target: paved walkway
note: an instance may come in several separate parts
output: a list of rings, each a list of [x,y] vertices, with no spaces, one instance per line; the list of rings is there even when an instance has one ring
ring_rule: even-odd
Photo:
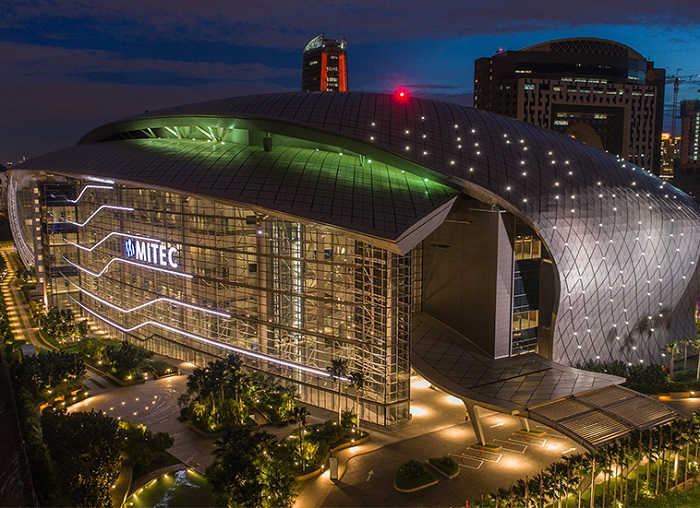
[[[303,483],[296,503],[296,507],[407,506],[464,506],[465,501],[496,490],[537,471],[560,459],[563,452],[576,453],[586,451],[566,437],[544,428],[548,433],[545,439],[530,439],[526,441],[516,433],[520,426],[518,418],[482,410],[482,418],[487,440],[504,446],[505,450],[500,454],[489,454],[470,449],[470,445],[477,441],[470,423],[464,420],[464,406],[462,402],[440,391],[430,388],[430,383],[415,375],[412,379],[412,420],[389,427],[364,426],[371,434],[370,440],[365,444],[340,451],[333,455],[339,459],[339,481],[331,482],[329,472]],[[393,487],[393,479],[398,465],[410,459],[425,460],[431,457],[439,457],[448,454],[460,464],[461,473],[455,480],[440,477],[439,484],[417,493],[407,494],[397,492]],[[532,421],[532,428],[540,428]],[[311,407],[314,414],[318,411]]]
[[[12,329],[16,339],[23,339],[34,346],[37,350],[42,349],[58,349],[46,341],[40,336],[38,327],[33,327],[22,295],[15,283],[15,273],[22,265],[17,253],[14,249],[2,248],[0,253],[7,263],[8,274],[1,284],[3,298],[5,299]],[[108,389],[114,386],[112,382],[88,367],[88,377],[85,382],[92,394]]]

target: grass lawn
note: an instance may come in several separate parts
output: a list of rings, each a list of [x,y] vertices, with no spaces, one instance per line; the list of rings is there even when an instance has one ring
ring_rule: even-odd
[[[685,492],[672,492],[664,493],[653,499],[649,499],[639,500],[637,504],[629,505],[635,508],[697,508],[700,504],[700,486],[697,486]]]

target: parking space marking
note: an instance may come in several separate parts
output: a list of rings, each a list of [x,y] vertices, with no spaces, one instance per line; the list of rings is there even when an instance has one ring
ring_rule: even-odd
[[[477,459],[461,454],[448,454],[454,458],[458,465],[458,466],[473,469],[480,469],[484,462],[483,460]]]
[[[504,451],[510,451],[515,453],[524,454],[528,447],[529,446],[522,443],[518,443],[506,440],[496,438],[492,441],[502,444]]]
[[[495,463],[499,462],[502,456],[500,453],[490,452],[471,448],[466,450],[467,451],[462,454],[466,457],[471,457],[476,459],[490,462]]]
[[[531,436],[525,436],[521,434],[515,433],[508,439],[513,442],[523,443],[527,443],[530,445],[541,447],[544,447],[547,441],[546,439],[539,438]]]

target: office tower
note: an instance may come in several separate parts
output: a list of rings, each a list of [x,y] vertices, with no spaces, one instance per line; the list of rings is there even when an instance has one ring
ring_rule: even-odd
[[[680,112],[681,124],[681,130],[680,145],[677,168],[675,170],[673,180],[674,184],[695,198],[696,201],[700,202],[700,160],[698,160],[700,144],[700,101],[696,100],[686,100],[681,102]]]
[[[475,78],[474,101],[475,107],[505,115],[573,137],[590,145],[607,151],[657,174],[661,168],[660,159],[665,77],[665,70],[655,68],[653,63],[631,48],[613,41],[590,38],[574,38],[546,42],[516,51],[505,51],[475,61]]]
[[[302,91],[317,91],[344,92],[348,91],[347,56],[347,45],[344,37],[339,41],[325,38],[324,34],[320,34],[309,42],[304,49],[302,65]]]

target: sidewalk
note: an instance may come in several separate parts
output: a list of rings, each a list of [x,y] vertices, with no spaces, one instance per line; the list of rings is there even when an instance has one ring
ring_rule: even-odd
[[[7,264],[8,273],[0,285],[4,299],[7,303],[7,309],[12,329],[16,339],[24,339],[38,350],[43,349],[58,349],[54,346],[43,340],[39,333],[38,327],[33,327],[21,294],[14,284],[16,272],[21,265],[18,255],[14,249],[2,248],[0,252]],[[113,386],[110,381],[88,367],[88,377],[84,382],[92,393],[98,393]]]

